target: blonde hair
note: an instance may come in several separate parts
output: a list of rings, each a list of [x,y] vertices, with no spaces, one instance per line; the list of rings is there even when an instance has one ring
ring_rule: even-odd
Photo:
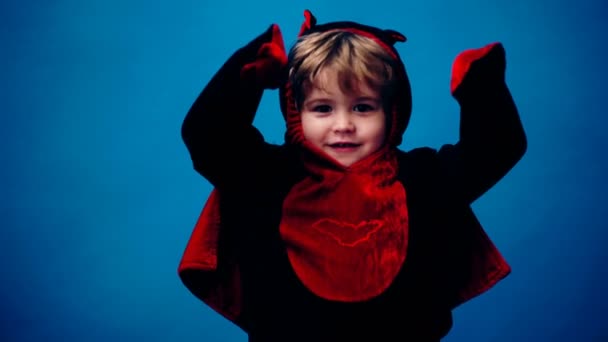
[[[300,108],[304,100],[305,94],[311,86],[315,84],[315,80],[320,71],[327,67],[333,68],[338,77],[338,84],[344,92],[355,90],[360,82],[365,82],[372,88],[379,89],[385,106],[390,106],[394,84],[396,61],[387,50],[370,38],[347,31],[339,30],[332,30],[312,33],[301,37],[290,51],[289,56],[289,78],[297,105]]]

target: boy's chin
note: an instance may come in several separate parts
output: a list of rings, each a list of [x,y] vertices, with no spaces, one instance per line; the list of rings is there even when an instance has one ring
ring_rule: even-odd
[[[325,152],[340,164],[344,167],[350,167],[355,164],[363,160],[370,158],[381,153],[384,149],[381,147],[372,152],[368,150],[364,151],[360,150],[362,147],[358,147],[359,151],[352,151],[352,153],[347,153],[343,151],[338,153],[332,150]]]

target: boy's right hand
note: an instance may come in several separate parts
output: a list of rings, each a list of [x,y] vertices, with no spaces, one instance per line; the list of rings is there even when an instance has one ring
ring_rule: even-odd
[[[277,89],[286,80],[287,72],[287,57],[281,32],[278,25],[273,24],[265,34],[267,41],[264,42],[258,50],[255,60],[243,66],[241,70],[241,78],[244,80],[250,80],[265,89]]]

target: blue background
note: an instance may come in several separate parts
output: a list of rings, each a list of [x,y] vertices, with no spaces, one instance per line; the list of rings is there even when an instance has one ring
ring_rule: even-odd
[[[501,40],[508,57],[507,78],[529,137],[529,151],[511,173],[473,205],[479,219],[511,265],[514,272],[492,290],[455,310],[455,325],[445,341],[606,341],[608,298],[606,291],[607,232],[602,208],[606,203],[606,115],[607,5],[605,1],[436,1],[209,1],[127,1],[25,0],[0,3],[0,227],[0,341],[246,341],[245,334],[194,298],[177,278],[177,264],[211,186],[194,171],[180,136],[181,120],[202,88],[229,54],[274,23],[280,24],[288,47],[292,45],[303,18],[302,11],[309,7],[321,22],[351,20],[401,31],[409,41],[397,46],[406,64],[413,88],[414,112],[402,147],[438,146],[457,140],[459,107],[449,93],[451,63],[459,51]],[[265,93],[256,123],[270,142],[281,143],[284,130],[275,90]]]

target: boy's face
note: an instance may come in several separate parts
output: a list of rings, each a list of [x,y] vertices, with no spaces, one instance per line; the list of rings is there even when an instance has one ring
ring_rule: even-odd
[[[301,120],[304,137],[311,143],[347,167],[377,151],[384,144],[386,133],[386,122],[382,99],[379,90],[370,88],[368,84],[362,83],[357,84],[351,92],[345,93],[340,88],[337,75],[329,68],[324,68],[318,74],[315,81],[305,93],[301,114]]]

